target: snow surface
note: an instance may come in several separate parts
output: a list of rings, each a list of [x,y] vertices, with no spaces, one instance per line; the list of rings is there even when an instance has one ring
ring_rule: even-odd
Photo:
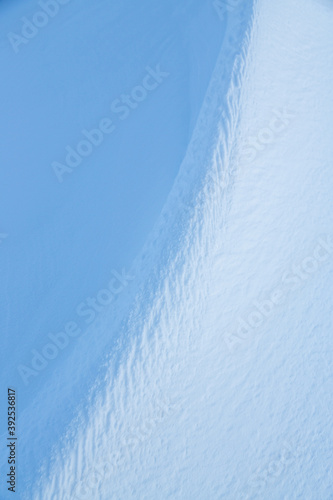
[[[15,54],[7,39],[2,41],[0,55],[9,78],[1,80],[2,120],[1,231],[9,235],[0,244],[2,328],[1,386],[16,386],[18,395],[19,473],[17,498],[38,500],[273,499],[332,500],[332,395],[333,181],[332,162],[333,60],[333,2],[326,0],[234,1],[225,9],[209,1],[129,2],[114,5],[99,0],[93,4],[68,2],[51,22]],[[159,65],[169,76],[124,122],[118,121],[114,133],[59,184],[51,162],[64,160],[66,144],[77,145],[82,128],[95,128],[101,119],[110,116],[110,102],[142,82],[147,68]],[[20,378],[18,367],[30,364],[33,348],[41,352],[49,340],[48,333],[62,332],[69,321],[76,322],[82,331],[35,376]],[[88,325],[76,306],[99,293],[125,267],[125,276],[111,305],[103,307]],[[2,3],[1,32],[19,31],[21,16],[32,16],[38,7],[32,2]],[[6,451],[1,450],[1,478],[7,472]],[[0,497],[10,498],[2,480]],[[1,430],[6,428],[5,411],[1,409]]]

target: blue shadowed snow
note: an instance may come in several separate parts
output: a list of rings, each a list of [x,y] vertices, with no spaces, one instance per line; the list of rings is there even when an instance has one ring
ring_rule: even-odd
[[[225,28],[209,4],[199,6],[197,2],[186,2],[180,8],[177,2],[169,2],[157,7],[154,2],[148,1],[135,5],[131,2],[122,2],[121,6],[104,2],[77,4],[73,2],[61,6],[57,15],[26,44],[20,45],[16,55],[8,40],[1,48],[2,66],[6,68],[6,78],[1,81],[2,117],[1,222],[9,237],[1,249],[2,285],[1,299],[7,312],[8,334],[4,341],[5,352],[15,341],[17,360],[28,360],[31,340],[37,348],[43,342],[49,330],[56,331],[71,317],[80,301],[104,287],[113,269],[129,268],[161,211],[185,153],[223,38]],[[84,137],[80,131],[96,129],[104,117],[112,120],[114,129],[72,172],[63,174],[61,184],[52,168],[52,162],[65,163],[66,145],[75,148]],[[154,70],[159,67],[163,75],[156,89],[148,91],[145,99],[121,113],[111,111],[110,106],[120,95],[130,93],[147,75],[147,66]],[[3,32],[10,29],[17,33],[23,25],[22,16],[32,19],[38,5],[33,2],[21,2],[6,10],[1,20]],[[8,377],[12,380],[16,371],[14,362]],[[153,86],[155,80],[151,77],[148,85]]]
[[[1,79],[0,259],[1,357],[2,404],[0,410],[2,444],[7,439],[6,386],[17,388],[18,477],[16,497],[23,500],[90,500],[297,499],[332,499],[332,287],[333,279],[332,132],[333,74],[331,62],[333,9],[330,0],[245,1],[241,0],[84,2],[0,2],[0,59],[6,77]],[[6,446],[1,446],[1,478],[8,472]],[[12,498],[4,481],[0,482],[0,499]],[[28,22],[46,20],[46,25],[37,29]],[[14,37],[23,30],[26,44]]]

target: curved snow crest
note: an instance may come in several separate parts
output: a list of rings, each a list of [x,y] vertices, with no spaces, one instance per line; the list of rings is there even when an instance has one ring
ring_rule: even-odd
[[[214,247],[217,233],[224,229],[231,201],[233,182],[236,172],[233,154],[237,140],[236,131],[240,110],[240,98],[255,17],[254,5],[250,5],[233,13],[229,20],[227,32],[227,46],[223,46],[187,153],[159,221],[132,271],[143,283],[134,308],[120,332],[123,350],[119,359],[109,356],[107,374],[92,390],[88,410],[81,413],[64,439],[62,449],[53,453],[54,466],[51,474],[44,474],[33,496],[36,500],[59,499],[73,499],[82,500],[132,498],[131,488],[126,482],[134,456],[140,460],[142,449],[149,450],[153,440],[157,439],[159,429],[167,424],[171,417],[181,418],[182,407],[186,402],[182,400],[183,358],[195,369],[202,335],[200,321],[205,313],[209,270],[209,257]]]

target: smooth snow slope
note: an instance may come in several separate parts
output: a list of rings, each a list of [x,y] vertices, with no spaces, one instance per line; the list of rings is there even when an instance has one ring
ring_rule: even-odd
[[[140,250],[166,199],[185,153],[190,135],[208,85],[224,35],[225,27],[209,2],[203,3],[188,0],[180,7],[176,1],[164,2],[158,6],[150,0],[134,4],[130,2],[69,2],[61,7],[57,15],[26,44],[19,46],[16,55],[8,39],[7,32],[21,33],[24,18],[31,20],[40,7],[36,1],[1,2],[1,63],[7,76],[1,80],[1,146],[2,164],[0,181],[3,188],[1,199],[1,233],[9,234],[1,248],[1,300],[8,323],[8,334],[4,339],[4,353],[16,342],[17,349],[7,379],[14,384],[17,362],[29,363],[31,344],[40,349],[49,331],[59,331],[81,301],[101,289],[110,278],[112,269],[128,268]],[[74,149],[83,136],[81,130],[94,130],[105,117],[113,119],[115,131],[71,172],[64,175],[60,184],[52,168],[52,162],[65,162],[67,144]],[[165,76],[160,85],[122,121],[122,114],[111,112],[110,105],[123,94],[130,93],[147,75],[146,66],[155,69],[158,65]],[[21,394],[22,405],[31,398]]]
[[[158,6],[150,0],[134,4],[130,2],[69,2],[61,6],[57,15],[26,44],[20,45],[16,54],[8,38],[8,33],[20,34],[24,24],[22,18],[32,19],[40,9],[38,2],[32,0],[0,3],[1,64],[6,75],[0,82],[1,101],[1,160],[0,184],[3,188],[0,201],[1,224],[0,231],[9,235],[1,247],[1,301],[5,317],[3,326],[8,332],[4,339],[4,353],[16,344],[15,360],[6,369],[10,383],[16,383],[17,364],[31,361],[31,346],[41,348],[49,331],[59,331],[81,301],[103,288],[113,269],[128,268],[144,243],[164,204],[185,153],[190,135],[208,85],[224,35],[225,27],[209,2],[185,1],[180,7],[177,1],[165,2]],[[71,172],[64,174],[60,184],[52,167],[53,162],[65,163],[67,144],[74,149],[83,137],[81,131],[95,129],[103,118],[112,119],[116,130]],[[112,103],[123,94],[130,93],[147,75],[146,67],[159,66],[166,77],[125,119],[110,109]],[[23,393],[20,402],[25,405],[31,395]]]

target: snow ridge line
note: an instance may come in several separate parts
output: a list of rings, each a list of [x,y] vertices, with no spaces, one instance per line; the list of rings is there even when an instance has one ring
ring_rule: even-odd
[[[251,22],[251,29],[246,33],[244,43],[241,52],[236,57],[229,89],[226,98],[227,103],[223,113],[224,120],[218,123],[219,134],[217,138],[211,161],[211,167],[206,176],[206,184],[203,189],[206,194],[206,204],[214,197],[214,202],[210,205],[219,211],[219,216],[216,212],[216,218],[222,217],[225,223],[229,211],[231,202],[230,197],[238,165],[235,157],[235,153],[237,149],[237,126],[239,122],[241,111],[242,83],[246,75],[248,59],[248,55],[253,35],[253,27],[255,14],[253,14]]]
[[[196,272],[195,281],[201,283],[205,282],[204,275],[207,277],[211,255],[216,245],[216,241],[221,239],[216,235],[221,231],[225,231],[229,211],[231,207],[234,182],[238,166],[235,160],[235,155],[237,148],[237,126],[239,122],[241,111],[242,85],[245,77],[248,63],[248,56],[252,41],[257,9],[257,0],[254,0],[251,14],[240,51],[236,55],[233,66],[228,90],[222,102],[218,102],[220,95],[220,89],[224,75],[223,69],[225,65],[224,51],[221,50],[198,121],[194,138],[194,146],[189,152],[190,161],[194,162],[198,160],[201,142],[200,137],[205,129],[206,116],[210,113],[205,108],[206,102],[213,112],[212,120],[215,131],[215,143],[212,148],[208,147],[208,162],[202,188],[196,200],[195,212],[190,222],[183,246],[176,255],[173,265],[168,274],[171,280],[177,267],[182,267],[182,274],[190,275],[193,271],[192,263],[188,267],[188,256],[194,249],[198,252],[191,262],[196,262]],[[206,295],[207,287],[201,292],[201,298],[197,297],[197,311],[202,310]],[[188,346],[192,345],[195,341],[193,334],[188,340]],[[215,99],[210,100],[210,95],[214,96],[217,101],[215,105],[215,114],[212,108]],[[180,304],[183,299],[179,298]],[[203,275],[200,279],[199,274]]]
[[[231,161],[236,139],[236,129],[240,112],[241,86],[246,68],[247,56],[252,34],[253,16],[240,53],[236,56],[225,104],[220,102],[220,87],[224,68],[223,50],[219,57],[187,156],[183,162],[178,181],[185,171],[185,179],[201,158],[205,167],[204,185],[198,195],[194,213],[190,214],[188,227],[180,249],[169,263],[165,278],[154,299],[147,308],[146,314],[138,316],[139,312],[133,314],[127,325],[135,337],[131,348],[126,354],[127,362],[119,366],[116,380],[110,370],[103,389],[99,387],[99,401],[95,403],[86,425],[75,425],[82,430],[76,434],[76,444],[71,451],[66,447],[58,454],[53,481],[48,482],[42,495],[34,498],[76,498],[80,500],[104,497],[98,486],[91,488],[94,476],[103,473],[100,481],[104,482],[103,471],[93,458],[97,455],[102,455],[104,465],[108,460],[110,448],[119,450],[119,443],[115,437],[120,434],[128,443],[139,427],[142,414],[142,406],[147,407],[146,421],[153,422],[155,409],[151,407],[147,394],[158,401],[167,400],[174,406],[173,399],[166,397],[162,387],[170,388],[176,375],[175,369],[165,375],[165,368],[172,360],[168,359],[169,352],[191,352],[196,343],[196,336],[200,330],[198,318],[202,317],[205,307],[206,286],[197,287],[199,281],[204,284],[207,261],[216,240],[211,235],[221,228],[222,221],[226,221],[236,167]],[[207,130],[207,114],[211,119],[210,132],[214,133],[215,146],[210,145]],[[116,463],[116,475],[121,467],[122,456],[117,455],[111,465],[113,472]],[[202,133],[207,134],[206,147],[202,148]],[[108,447],[104,447],[101,432],[107,439]],[[160,375],[153,380],[148,375],[152,373]],[[194,303],[197,315],[192,315]],[[174,317],[178,318],[178,325],[174,324]],[[152,351],[156,351],[156,356],[151,356]],[[67,473],[71,469],[73,476]]]

